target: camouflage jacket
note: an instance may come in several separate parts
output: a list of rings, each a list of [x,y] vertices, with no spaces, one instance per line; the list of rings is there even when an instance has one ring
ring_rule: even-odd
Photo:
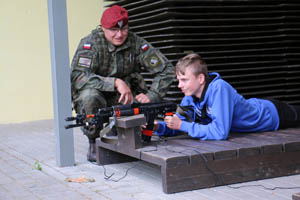
[[[152,102],[160,101],[165,95],[168,89],[175,77],[174,67],[161,52],[153,47],[148,42],[131,32],[129,32],[127,40],[120,46],[115,46],[106,40],[103,32],[101,28],[97,28],[90,34],[81,40],[72,61],[71,77],[73,98],[81,90],[88,88],[95,88],[104,91],[116,92],[115,83],[115,78],[119,78],[123,80],[128,84],[132,91],[136,90],[131,87],[130,83],[134,78],[138,83],[140,88],[146,89],[144,91],[151,101]],[[150,89],[148,90],[144,81],[140,73],[143,68],[155,75]]]

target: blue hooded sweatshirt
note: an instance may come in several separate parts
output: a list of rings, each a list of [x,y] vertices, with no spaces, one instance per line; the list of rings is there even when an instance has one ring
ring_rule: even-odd
[[[175,114],[183,121],[180,127],[180,131],[188,133],[189,136],[203,140],[225,140],[228,136],[229,132],[260,132],[277,130],[279,126],[279,118],[277,110],[274,104],[268,100],[254,98],[246,99],[242,96],[228,83],[222,79],[218,73],[209,73],[207,84],[203,91],[201,99],[193,96],[185,96],[182,100],[180,105],[189,108],[187,114],[190,118],[192,123],[183,116],[178,113]],[[165,122],[159,122],[159,127],[155,134],[160,136],[164,135],[165,136],[176,135],[178,131],[171,130],[166,126]]]

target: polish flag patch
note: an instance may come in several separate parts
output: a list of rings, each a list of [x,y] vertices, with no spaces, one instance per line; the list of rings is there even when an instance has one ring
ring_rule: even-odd
[[[144,51],[148,50],[149,46],[146,44],[145,43],[142,47],[143,52]]]
[[[83,47],[85,49],[90,50],[91,48],[91,44],[84,44]]]

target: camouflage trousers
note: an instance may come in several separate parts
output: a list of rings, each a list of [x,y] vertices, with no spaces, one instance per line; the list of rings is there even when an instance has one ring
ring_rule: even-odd
[[[91,88],[90,88],[80,91],[80,92],[77,96],[77,98],[73,100],[73,104],[76,112],[77,114],[81,114],[85,112],[87,114],[91,114],[95,113],[99,110],[98,109],[114,105],[116,105],[118,101],[117,94],[112,92],[100,92],[99,90]],[[99,132],[101,131],[93,127],[89,127],[91,128],[80,128],[83,132],[88,138],[90,142],[90,143],[94,143],[95,139],[99,137]]]

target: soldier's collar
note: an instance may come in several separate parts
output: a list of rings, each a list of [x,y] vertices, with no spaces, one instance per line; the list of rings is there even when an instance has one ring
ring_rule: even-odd
[[[108,50],[109,52],[118,51],[129,48],[131,46],[129,42],[128,37],[127,39],[122,45],[117,47],[118,46],[113,45],[112,43],[108,41]]]
[[[111,52],[115,51],[116,47],[117,46],[115,46],[110,42],[108,40],[108,51]]]

